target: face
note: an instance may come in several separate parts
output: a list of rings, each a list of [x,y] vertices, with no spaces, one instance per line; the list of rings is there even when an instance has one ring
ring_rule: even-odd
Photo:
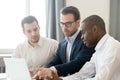
[[[60,20],[60,25],[62,29],[62,31],[66,37],[70,37],[71,36],[75,33],[76,33],[76,32],[78,29],[80,24],[80,20],[75,21],[74,18],[73,14],[69,14],[63,15],[61,13]]]
[[[81,26],[81,30],[82,34],[81,38],[86,46],[89,47],[95,46],[96,45],[96,41],[97,37],[96,38],[97,33],[96,35],[96,29],[93,27],[89,27],[91,26],[84,24],[86,23],[82,23]]]
[[[27,23],[24,24],[24,30],[23,31],[26,36],[28,39],[29,43],[33,44],[38,42],[39,40],[40,35],[39,30],[39,26],[35,21],[29,24]]]

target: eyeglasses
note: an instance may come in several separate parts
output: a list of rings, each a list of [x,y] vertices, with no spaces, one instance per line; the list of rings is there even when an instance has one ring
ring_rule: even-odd
[[[59,24],[62,28],[65,24],[65,28],[66,26],[67,28],[71,26],[73,22],[74,23],[76,21],[70,22],[72,21],[68,22],[65,23],[61,22]]]

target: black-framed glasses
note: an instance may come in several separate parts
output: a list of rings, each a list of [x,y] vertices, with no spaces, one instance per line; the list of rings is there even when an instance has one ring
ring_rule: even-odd
[[[64,26],[68,28],[69,27],[73,24],[72,23],[76,22],[74,21],[70,21],[65,23],[61,22],[59,24],[62,28]]]

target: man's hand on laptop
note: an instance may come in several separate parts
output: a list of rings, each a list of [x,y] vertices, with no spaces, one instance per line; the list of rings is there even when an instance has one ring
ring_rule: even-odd
[[[39,71],[39,68],[35,68],[33,69],[32,69],[28,72],[30,72],[30,76],[32,77],[36,75],[35,74]]]
[[[57,70],[52,70],[48,68],[38,68],[31,70],[30,73],[33,79],[38,80],[63,80],[59,78],[57,74]],[[37,74],[34,75],[32,74],[35,73]],[[38,73],[36,73],[36,72],[37,72]]]

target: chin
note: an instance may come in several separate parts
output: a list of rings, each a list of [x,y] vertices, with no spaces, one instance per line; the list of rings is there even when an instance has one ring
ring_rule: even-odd
[[[33,40],[35,41],[30,41],[33,43],[38,43],[39,40]]]
[[[70,36],[65,34],[66,37],[70,37]]]
[[[94,47],[94,45],[89,45],[86,47]]]
[[[67,33],[64,33],[64,34],[66,37],[70,37],[71,35]]]
[[[92,47],[88,44],[84,44],[88,47]]]

